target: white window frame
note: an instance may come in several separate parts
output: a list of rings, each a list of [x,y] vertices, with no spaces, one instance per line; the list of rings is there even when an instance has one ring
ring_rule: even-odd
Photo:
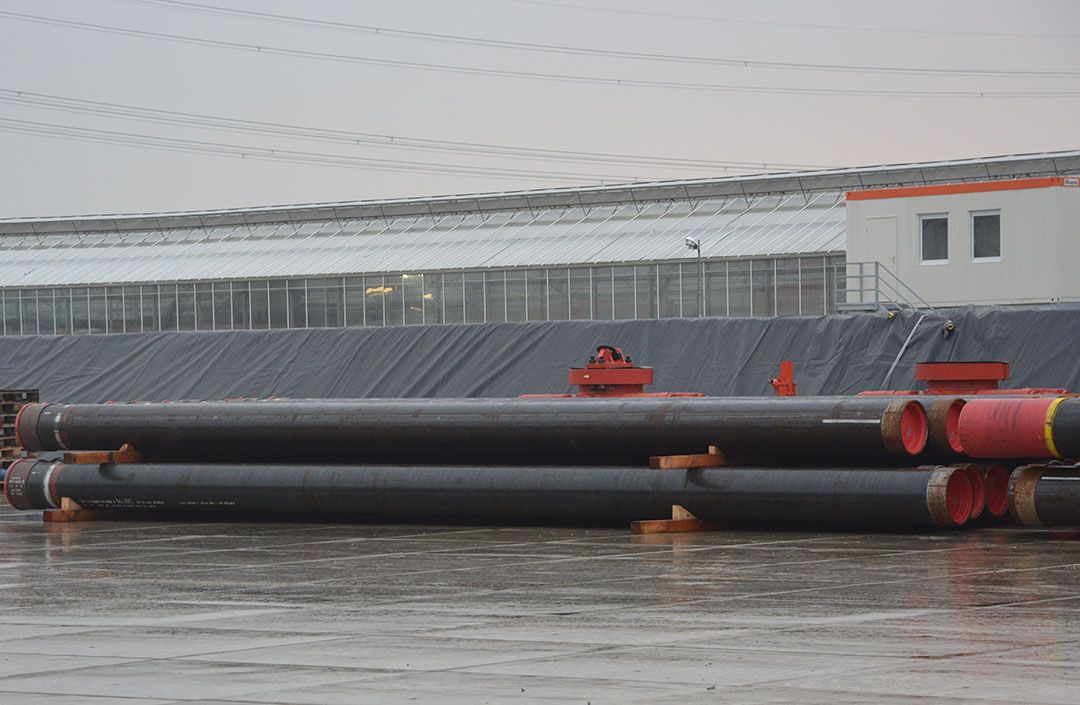
[[[950,230],[951,230],[949,213],[939,213],[919,214],[919,220],[918,239],[919,245],[920,265],[935,266],[949,264],[952,250],[950,240]],[[924,238],[923,237],[923,222],[928,219],[945,219],[946,223],[946,245],[948,254],[946,259],[929,260],[925,259],[923,251]]]
[[[970,238],[970,248],[969,253],[971,262],[979,264],[984,263],[1002,262],[1002,258],[1001,254],[1002,248],[1002,224],[1001,209],[985,209],[987,210],[970,211],[969,216]],[[974,252],[975,248],[975,218],[978,216],[988,216],[997,214],[999,222],[999,255],[995,257],[976,257]]]

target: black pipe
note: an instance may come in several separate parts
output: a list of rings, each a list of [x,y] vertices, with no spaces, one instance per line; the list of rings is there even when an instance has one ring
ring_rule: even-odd
[[[761,522],[795,524],[951,525],[963,523],[970,509],[970,488],[962,471],[941,466],[912,469],[849,469],[716,468],[688,470],[653,470],[637,467],[380,466],[217,464],[64,464],[26,459],[11,466],[6,499],[17,509],[57,508],[66,496],[85,509],[351,515],[365,517],[420,517],[468,520],[501,519],[624,520],[670,518],[672,505],[681,505],[702,519],[725,523]]]
[[[1063,398],[1051,412],[1051,435],[1053,444],[1058,456],[1074,460],[1080,460],[1080,398]]]
[[[1009,483],[1009,513],[1018,522],[1026,526],[1048,526],[1073,527],[1080,526],[1080,466],[1028,465],[1017,468],[1012,474]]]
[[[390,399],[143,403],[88,405],[32,404],[24,407],[16,425],[21,444],[29,450],[112,450],[128,442],[153,460],[327,460],[357,462],[644,464],[650,455],[706,452],[709,445],[717,445],[731,458],[754,464],[777,461],[794,464],[835,463],[864,464],[902,462],[923,450],[927,439],[925,412],[919,402],[884,398],[799,398],[511,399]]]

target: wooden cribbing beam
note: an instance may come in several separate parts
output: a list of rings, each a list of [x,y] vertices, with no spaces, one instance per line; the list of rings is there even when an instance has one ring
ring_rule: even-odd
[[[632,534],[678,533],[704,531],[715,529],[715,525],[701,520],[681,505],[672,505],[672,519],[632,521],[630,526]],[[709,453],[678,455],[654,456],[649,458],[649,468],[659,470],[711,468],[728,466],[728,461],[724,454],[715,446],[709,446]]]
[[[63,462],[69,464],[97,464],[141,462],[144,455],[129,444],[124,444],[118,451],[69,451],[64,453]]]

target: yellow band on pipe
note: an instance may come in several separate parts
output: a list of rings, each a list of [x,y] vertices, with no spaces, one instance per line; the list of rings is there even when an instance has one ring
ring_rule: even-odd
[[[1058,407],[1066,398],[1062,397],[1054,400],[1048,408],[1046,414],[1044,428],[1044,434],[1047,447],[1053,457],[1059,459],[1063,459],[1063,457],[1058,451],[1055,445],[1053,437],[1053,423]]]

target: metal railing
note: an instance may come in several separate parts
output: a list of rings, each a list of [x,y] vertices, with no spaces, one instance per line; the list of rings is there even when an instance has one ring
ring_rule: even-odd
[[[869,262],[848,262],[836,265],[837,269],[835,280],[837,289],[835,302],[837,311],[897,310],[906,309],[934,311],[933,307],[914,290],[880,262],[872,261]]]

